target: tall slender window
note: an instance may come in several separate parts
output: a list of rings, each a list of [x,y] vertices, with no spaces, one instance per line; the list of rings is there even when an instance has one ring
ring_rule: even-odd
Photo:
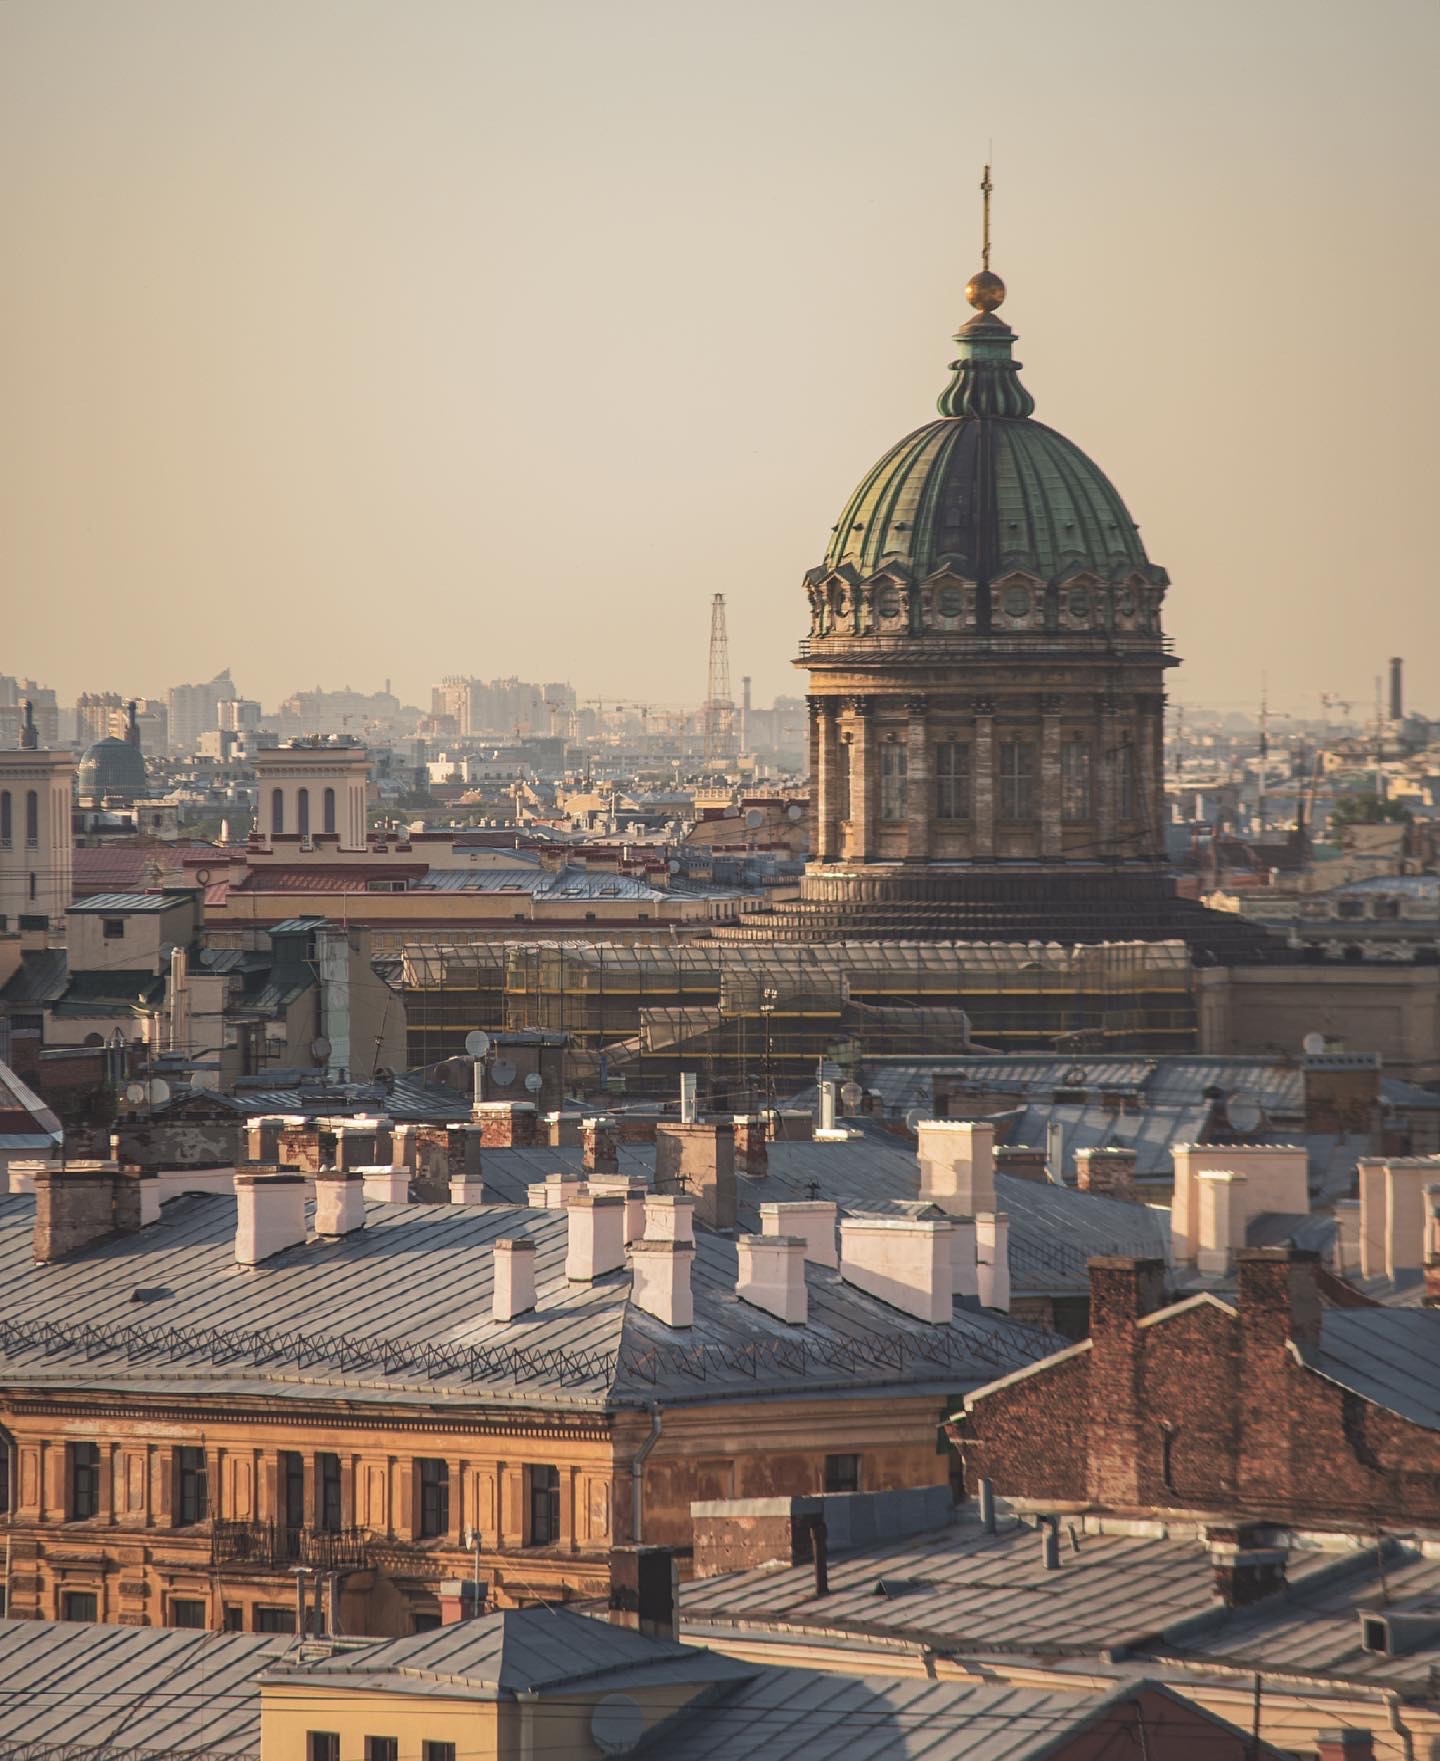
[[[284,799],[283,790],[275,787],[272,791],[271,806],[271,836],[282,835],[284,831]]]
[[[0,792],[0,847],[9,848],[12,844],[13,831],[12,814],[12,797],[9,790]]]
[[[101,1459],[98,1444],[77,1443],[70,1446],[70,1520],[85,1520],[95,1517],[99,1510]]]
[[[560,1478],[558,1469],[553,1466],[531,1466],[526,1470],[529,1488],[530,1519],[528,1543],[533,1546],[549,1545],[560,1541]]]
[[[324,790],[322,811],[323,815],[323,831],[327,834],[333,834],[337,831],[336,818],[336,793],[333,787],[328,787]]]
[[[279,1466],[282,1489],[284,1524],[288,1530],[298,1530],[304,1527],[304,1459],[301,1453],[293,1451],[283,1451],[280,1455]]]
[[[892,822],[904,820],[907,812],[908,794],[908,755],[906,746],[896,741],[886,741],[880,747],[880,820]]]
[[[1034,819],[1035,803],[1034,751],[1031,742],[1012,740],[1001,742],[999,749],[999,806],[1001,819],[1015,822],[1028,821]]]
[[[206,1465],[204,1449],[195,1447],[182,1447],[176,1451],[176,1526],[188,1526],[208,1520],[209,1511]]]
[[[1134,748],[1126,743],[1115,750],[1115,796],[1117,817],[1122,820],[1134,820],[1136,810],[1135,791]]]
[[[971,757],[969,745],[946,740],[935,747],[936,817],[942,821],[962,821],[970,818],[972,792]]]
[[[316,1457],[316,1526],[324,1533],[338,1533],[342,1526],[341,1466],[339,1455],[329,1452],[320,1452]]]
[[[449,1489],[448,1466],[442,1459],[422,1458],[417,1461],[419,1500],[418,1536],[422,1539],[442,1537],[447,1534],[449,1527]]]
[[[1082,739],[1072,738],[1063,743],[1061,752],[1062,818],[1070,822],[1088,820],[1092,815],[1091,790],[1091,756],[1089,744]]]
[[[307,838],[310,834],[309,790],[302,787],[297,792],[297,832],[301,838]]]
[[[852,743],[842,738],[837,745],[837,817],[842,823],[849,820],[851,812],[851,771]]]
[[[37,848],[39,841],[39,802],[37,790],[29,790],[26,796],[25,825],[25,839],[27,848]]]

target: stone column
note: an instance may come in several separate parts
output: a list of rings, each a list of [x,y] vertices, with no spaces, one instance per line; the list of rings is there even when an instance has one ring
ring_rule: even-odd
[[[811,713],[812,775],[814,779],[815,799],[812,812],[814,827],[814,859],[821,863],[834,863],[839,853],[838,776],[838,735],[834,700],[812,695],[810,699]]]
[[[1102,860],[1120,855],[1116,791],[1117,752],[1120,742],[1118,707],[1114,700],[1106,696],[1098,700],[1098,773],[1096,778],[1099,854]]]
[[[933,810],[931,786],[927,718],[928,700],[922,696],[908,700],[906,705],[909,716],[907,759],[907,861],[925,861],[930,853],[930,832]]]
[[[851,854],[855,859],[868,862],[873,859],[875,836],[875,777],[873,725],[871,721],[872,701],[868,696],[851,699],[853,726],[850,774]]]
[[[978,699],[975,704],[973,752],[973,794],[974,856],[979,860],[994,858],[995,850],[994,829],[995,809],[994,703],[988,699]]]
[[[1062,853],[1062,796],[1060,699],[1053,696],[1043,696],[1041,702],[1040,798],[1040,854],[1045,857],[1059,857]]]
[[[1163,695],[1140,699],[1136,780],[1137,806],[1142,828],[1143,854],[1154,856],[1164,854],[1165,808],[1163,786]]]

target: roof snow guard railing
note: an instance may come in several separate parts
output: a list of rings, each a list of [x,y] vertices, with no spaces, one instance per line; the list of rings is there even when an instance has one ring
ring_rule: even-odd
[[[78,1325],[0,1319],[0,1356],[80,1357],[85,1362],[122,1358],[127,1365],[197,1359],[208,1368],[240,1363],[254,1367],[328,1368],[340,1372],[375,1372],[397,1378],[407,1372],[425,1382],[454,1379],[466,1385],[544,1381],[564,1385],[612,1383],[621,1371],[653,1384],[666,1373],[699,1380],[736,1376],[892,1373],[922,1362],[950,1369],[977,1360],[1005,1372],[1048,1355],[1061,1343],[1036,1330],[1033,1339],[1007,1332],[1003,1339],[958,1320],[953,1326],[888,1334],[763,1339],[733,1346],[706,1344],[623,1348],[613,1352],[454,1344],[374,1338],[335,1338],[301,1333],[169,1327]]]

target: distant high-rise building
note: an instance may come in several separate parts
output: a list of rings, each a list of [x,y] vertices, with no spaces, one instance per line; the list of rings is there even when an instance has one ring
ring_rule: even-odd
[[[228,668],[209,682],[171,687],[169,694],[169,743],[171,751],[183,756],[194,752],[200,734],[219,725],[218,708],[220,703],[232,700],[238,696]]]
[[[0,675],[0,749],[19,748],[24,720],[24,703],[32,705],[32,718],[41,747],[50,748],[60,745],[60,713],[55,689],[40,686],[32,679],[22,679],[7,675]]]
[[[126,721],[126,701],[117,691],[85,692],[78,696],[75,705],[76,727],[76,742],[84,749],[100,741],[123,734]]]

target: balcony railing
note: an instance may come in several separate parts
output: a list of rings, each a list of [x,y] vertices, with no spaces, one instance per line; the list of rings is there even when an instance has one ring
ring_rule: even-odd
[[[216,1521],[212,1525],[212,1565],[217,1566],[248,1566],[256,1568],[285,1570],[295,1567],[308,1567],[325,1571],[369,1566],[369,1533],[359,1528],[325,1531],[276,1523],[228,1521]]]

